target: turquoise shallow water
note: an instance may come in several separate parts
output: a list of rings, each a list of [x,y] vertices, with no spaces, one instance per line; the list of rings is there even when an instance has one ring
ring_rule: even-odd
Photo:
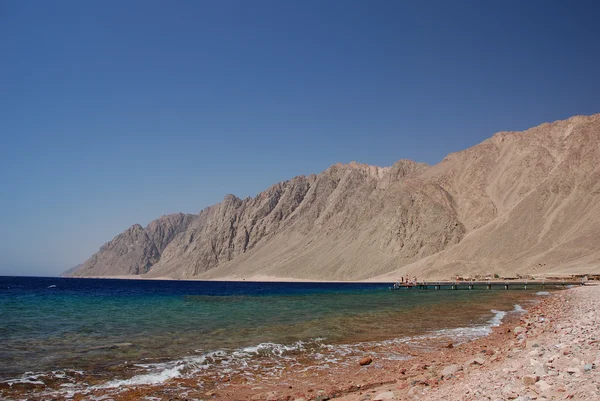
[[[516,304],[527,304],[533,297],[533,291],[430,291],[408,290],[390,291],[390,284],[280,283],[156,281],[0,277],[0,379],[7,380],[34,373],[64,370],[77,370],[114,378],[116,370],[123,378],[159,368],[178,376],[188,368],[176,362],[194,357],[195,366],[208,363],[206,356],[224,358],[233,354],[250,358],[258,354],[287,355],[314,350],[314,344],[332,346],[399,339],[443,332],[463,338],[484,335],[489,325],[503,315],[497,311],[513,311]],[[135,368],[128,375],[122,366],[135,364]]]

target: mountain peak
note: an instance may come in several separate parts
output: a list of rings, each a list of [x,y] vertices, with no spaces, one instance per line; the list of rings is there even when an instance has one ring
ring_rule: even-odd
[[[352,280],[372,278],[395,280],[400,275],[408,274],[431,278],[446,278],[461,275],[517,274],[528,275],[571,272],[590,273],[600,271],[600,251],[597,247],[600,225],[600,114],[543,124],[522,132],[501,132],[471,148],[448,155],[441,163],[431,166],[409,160],[400,160],[388,168],[353,162],[346,164],[336,163],[320,174],[297,177],[274,185],[254,197],[242,200],[233,195],[226,195],[221,203],[205,209],[198,215],[169,215],[156,220],[145,228],[135,225],[106,244],[73,274],[94,276],[131,274],[145,277],[250,278],[264,276],[321,280]]]

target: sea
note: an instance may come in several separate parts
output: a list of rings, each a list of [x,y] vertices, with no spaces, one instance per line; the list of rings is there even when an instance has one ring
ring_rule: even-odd
[[[353,361],[367,348],[372,353],[381,348],[379,357],[400,360],[411,356],[392,352],[380,345],[401,343],[421,348],[431,346],[437,341],[459,343],[485,336],[507,316],[520,314],[539,298],[535,290],[462,290],[458,291],[408,290],[391,290],[392,283],[225,282],[210,281],[0,277],[0,389],[24,384],[40,391],[79,391],[91,386],[113,388],[131,385],[158,384],[173,378],[198,377],[203,381],[240,373],[250,377],[266,366],[275,371],[282,365],[298,363],[316,366]]]

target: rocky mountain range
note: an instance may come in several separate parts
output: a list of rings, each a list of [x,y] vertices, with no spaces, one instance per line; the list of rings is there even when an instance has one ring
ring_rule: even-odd
[[[480,274],[488,275],[600,273],[600,114],[543,124],[522,132],[500,132],[476,146],[450,155],[434,167],[404,159],[385,168],[355,163],[334,165],[317,175],[301,176],[274,185],[253,198],[240,199],[228,194],[221,203],[208,207],[196,215],[176,214],[161,217],[144,227],[136,224],[114,238],[71,274],[75,276],[123,276],[219,279],[393,280],[405,274],[431,279]]]

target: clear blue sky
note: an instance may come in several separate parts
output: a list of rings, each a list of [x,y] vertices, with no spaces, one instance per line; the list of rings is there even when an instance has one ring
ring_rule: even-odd
[[[83,261],[114,236],[136,222],[143,225],[164,214],[181,211],[195,213],[231,192],[241,197],[252,196],[276,182],[298,175],[320,172],[335,162],[357,161],[386,167],[402,157],[435,164],[450,152],[465,149],[501,130],[521,130],[545,122],[600,111],[600,3],[589,1],[412,1],[139,1],[41,1],[7,0],[0,2],[0,274],[52,275]]]

